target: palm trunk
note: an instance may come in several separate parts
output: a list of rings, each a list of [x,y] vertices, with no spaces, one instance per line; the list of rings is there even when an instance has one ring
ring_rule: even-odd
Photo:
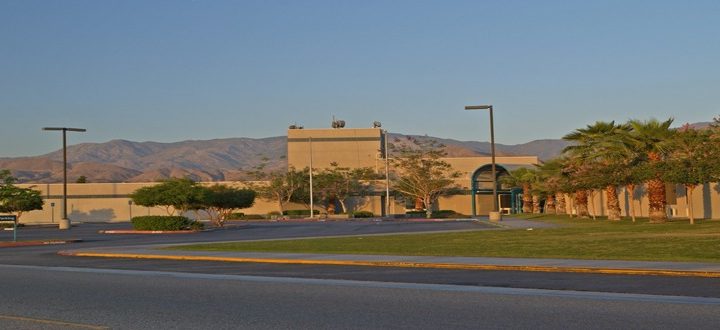
[[[659,173],[656,173],[654,178],[648,181],[648,188],[649,210],[650,223],[663,223],[667,221],[667,216],[665,208],[666,206],[666,197],[665,184],[661,178]],[[656,163],[662,160],[662,156],[658,153],[654,152],[649,152],[648,157],[650,163]]]
[[[532,201],[533,209],[532,207],[533,214],[537,214],[541,213],[540,211],[540,207],[539,196],[537,195],[533,195],[532,197]]]
[[[648,181],[649,216],[651,223],[663,223],[667,221],[667,217],[665,208],[666,204],[665,188],[665,184],[660,178],[655,178]]]
[[[533,209],[532,196],[530,192],[530,185],[528,184],[523,184],[523,195],[522,199],[523,203],[523,213],[531,213]]]
[[[556,207],[555,197],[553,194],[549,194],[546,199],[546,203],[544,213],[547,214],[553,213],[557,214]]]
[[[596,212],[594,200],[594,190],[588,190],[588,196],[591,214],[592,219],[595,220],[596,220]]]
[[[617,189],[615,185],[610,185],[606,187],[607,202],[608,216],[608,220],[617,221],[621,220],[621,216],[620,204],[619,199],[617,195]]]
[[[555,210],[555,214],[566,214],[565,209],[566,205],[565,201],[564,194],[560,193],[556,193],[556,201],[557,199]]]
[[[577,210],[577,216],[583,218],[587,218],[589,217],[588,208],[588,200],[587,191],[585,190],[580,190],[575,193],[575,202]]]

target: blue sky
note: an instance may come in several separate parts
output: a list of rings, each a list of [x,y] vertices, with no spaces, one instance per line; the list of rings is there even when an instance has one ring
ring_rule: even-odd
[[[513,144],[560,136],[594,121],[676,117],[676,123],[707,121],[720,114],[720,1],[239,1],[91,1],[0,0],[0,157],[38,155],[60,148],[59,133],[40,131],[43,126],[85,127],[89,131],[70,135],[70,144],[118,139],[165,142],[234,137],[264,137],[284,135],[288,124],[298,123],[308,128],[329,127],[332,116],[346,120],[348,127],[369,127],[376,119],[392,132],[479,141],[489,141],[487,113],[462,110],[465,105],[494,104],[497,143]]]

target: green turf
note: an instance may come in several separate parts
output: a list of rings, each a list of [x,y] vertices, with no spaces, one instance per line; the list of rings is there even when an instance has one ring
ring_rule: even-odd
[[[633,223],[628,220],[613,223],[606,220],[571,219],[555,216],[528,217],[533,220],[557,224],[557,228],[527,230],[489,230],[466,232],[427,234],[413,234],[335,238],[203,244],[173,247],[172,249],[218,251],[279,252],[350,254],[374,254],[397,255],[510,257],[557,258],[635,260],[720,262],[720,221],[699,221],[693,226],[684,221],[675,221],[663,224],[650,224],[643,220]]]

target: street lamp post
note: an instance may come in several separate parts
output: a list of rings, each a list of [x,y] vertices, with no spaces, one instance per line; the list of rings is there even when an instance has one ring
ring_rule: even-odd
[[[133,201],[131,200],[128,201],[129,213],[129,217],[132,222],[132,209]]]
[[[386,188],[385,211],[387,217],[390,213],[390,193],[389,195],[390,190],[389,169],[389,159],[388,140],[389,136],[387,130],[385,130],[384,140],[385,158],[385,178]]]
[[[489,215],[490,221],[499,221],[501,217],[498,207],[497,182],[495,154],[494,130],[493,113],[493,105],[478,105],[476,106],[465,106],[465,110],[489,110],[490,120],[491,151],[491,173],[493,180],[493,211]],[[475,211],[473,209],[473,214]]]
[[[59,229],[64,230],[70,229],[71,225],[70,220],[67,216],[67,140],[66,133],[67,131],[76,132],[86,132],[86,129],[78,128],[54,127],[46,127],[41,130],[48,131],[62,131],[63,141],[63,189],[62,212],[62,217],[59,223]]]
[[[313,187],[313,152],[312,137],[309,137],[308,142],[309,140],[310,156],[309,181],[310,207],[310,218],[314,220],[314,208]]]

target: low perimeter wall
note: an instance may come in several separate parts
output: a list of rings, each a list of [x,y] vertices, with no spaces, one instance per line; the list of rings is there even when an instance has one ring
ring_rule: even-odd
[[[68,219],[79,222],[119,222],[128,221],[132,216],[143,215],[167,215],[165,208],[139,206],[130,203],[129,194],[142,187],[153,185],[157,183],[87,183],[85,184],[68,184]],[[44,209],[25,213],[21,216],[21,222],[30,224],[35,223],[56,223],[62,216],[62,184],[23,184],[18,186],[25,188],[31,188],[40,191],[44,199]],[[695,218],[720,219],[720,183],[708,183],[694,189],[692,202]],[[648,205],[647,192],[641,187],[637,187],[634,196],[630,196],[624,189],[618,189],[623,215],[627,217],[632,202],[637,216],[644,217],[648,216]],[[668,186],[668,215],[672,217],[686,217],[688,202],[683,186]],[[470,193],[441,197],[434,209],[451,210],[467,215],[472,214]],[[384,203],[384,189],[379,189],[372,196],[357,198],[348,203],[350,209],[370,211],[379,216],[383,213]],[[255,206],[238,211],[247,214],[266,214],[279,209],[276,202],[256,198]],[[593,194],[590,212],[600,216],[606,215],[605,203],[607,199],[603,191],[598,191]],[[492,198],[488,195],[477,195],[476,200],[476,214],[487,215],[492,206]],[[404,203],[391,199],[389,214],[404,214],[406,211]],[[240,187],[244,186],[241,182],[214,182],[204,184],[225,184]],[[285,209],[306,209],[306,205],[287,204]],[[198,216],[193,212],[188,212],[187,216],[194,218]],[[201,212],[200,217],[205,217]]]

